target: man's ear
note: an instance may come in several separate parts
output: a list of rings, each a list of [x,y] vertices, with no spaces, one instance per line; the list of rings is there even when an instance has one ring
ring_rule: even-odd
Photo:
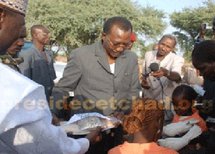
[[[5,12],[1,7],[0,9],[0,30],[2,28],[2,24],[4,21],[5,16]]]
[[[174,53],[176,48],[177,47],[173,47],[171,51],[172,52]]]
[[[102,41],[106,36],[107,34],[103,32],[102,31],[101,39],[102,37]]]
[[[106,36],[106,33],[104,32],[102,32],[102,36]]]

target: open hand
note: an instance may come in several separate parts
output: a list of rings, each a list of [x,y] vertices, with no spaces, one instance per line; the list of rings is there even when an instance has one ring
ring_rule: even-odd
[[[101,139],[101,132],[102,128],[101,127],[97,127],[96,129],[91,131],[86,137],[90,142],[92,144],[96,143],[97,142],[101,141],[102,137]]]
[[[141,80],[142,80],[141,83],[142,88],[147,89],[151,88],[150,87],[145,77],[142,77]]]
[[[168,71],[169,70],[165,70],[167,69],[161,67],[158,71],[152,72],[151,75],[155,77],[159,77],[166,76]]]

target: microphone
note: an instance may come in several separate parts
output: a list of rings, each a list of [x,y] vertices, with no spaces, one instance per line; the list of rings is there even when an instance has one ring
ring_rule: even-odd
[[[159,70],[159,66],[158,63],[151,63],[149,67],[150,71],[147,73],[142,75],[146,78],[147,77],[148,77],[151,72],[155,72]]]
[[[151,63],[149,67],[151,70],[151,72],[155,72],[159,70],[159,66],[158,63]]]

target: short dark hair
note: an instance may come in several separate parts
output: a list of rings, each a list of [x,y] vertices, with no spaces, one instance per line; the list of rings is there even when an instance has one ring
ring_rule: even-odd
[[[201,42],[195,46],[193,51],[192,52],[192,62],[195,68],[198,69],[203,76],[203,77],[213,81],[215,80],[215,41],[213,40],[206,40]]]
[[[196,99],[198,95],[194,89],[190,86],[183,84],[178,86],[174,89],[174,90],[172,94],[172,98],[176,98],[174,97],[180,98],[186,100],[187,100],[191,103]],[[174,102],[173,103],[174,105]]]
[[[36,29],[40,29],[44,32],[48,34],[49,32],[50,34],[50,32],[47,27],[46,27],[42,25],[33,25],[31,28],[31,36],[33,36],[33,34],[34,34]]]
[[[121,29],[125,31],[127,31],[131,30],[132,33],[132,26],[131,22],[127,19],[123,17],[119,16],[115,16],[115,17],[110,18],[106,20],[103,26],[103,32],[107,34],[109,34],[113,26],[116,25]]]

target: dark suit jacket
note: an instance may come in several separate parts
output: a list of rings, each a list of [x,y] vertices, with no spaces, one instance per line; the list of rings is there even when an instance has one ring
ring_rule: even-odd
[[[130,51],[124,51],[117,59],[115,65],[115,73],[113,74],[111,73],[107,58],[106,52],[100,41],[91,45],[85,46],[74,50],[71,55],[71,58],[66,67],[64,71],[63,76],[53,90],[53,95],[59,99],[59,93],[63,93],[67,96],[69,91],[74,91],[76,99],[81,102],[76,102],[76,107],[72,106],[72,110],[78,112],[83,112],[96,111],[107,115],[113,112],[113,110],[119,109],[122,110],[127,110],[130,108],[132,97],[137,98],[139,94],[140,88],[138,73],[139,72],[137,58],[136,54]],[[78,104],[82,104],[80,108],[78,108]],[[59,103],[54,105],[59,106]]]
[[[19,57],[23,57],[24,61],[24,62],[20,64],[20,67],[21,73],[34,81],[44,86],[47,98],[48,98],[51,93],[52,92],[48,92],[51,87],[51,90],[54,85],[54,84],[53,80],[57,77],[56,76],[53,64],[53,56],[52,52],[46,50],[45,52],[47,59],[47,61],[44,57],[33,44],[31,47],[32,48],[29,48],[20,52]]]

